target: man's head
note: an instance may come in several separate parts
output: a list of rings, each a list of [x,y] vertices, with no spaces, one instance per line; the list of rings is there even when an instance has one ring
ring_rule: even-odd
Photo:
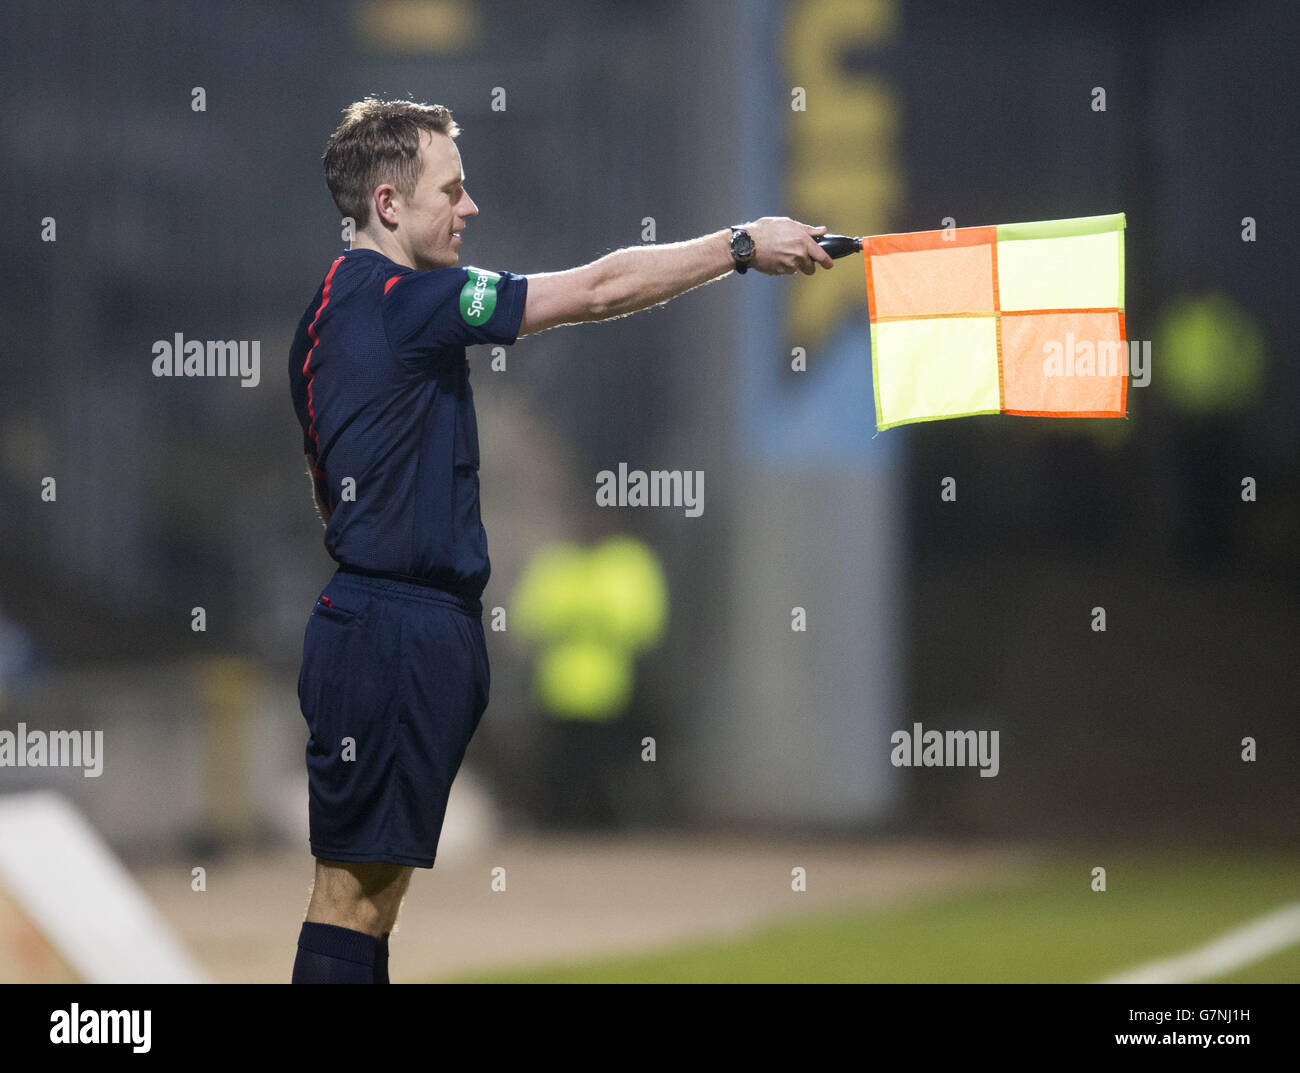
[[[453,140],[460,132],[446,107],[369,98],[350,105],[322,155],[327,184],[341,215],[355,219],[357,232],[369,234],[381,250],[396,246],[402,260],[421,270],[457,265],[460,240],[458,233],[479,210],[466,192],[460,156]]]

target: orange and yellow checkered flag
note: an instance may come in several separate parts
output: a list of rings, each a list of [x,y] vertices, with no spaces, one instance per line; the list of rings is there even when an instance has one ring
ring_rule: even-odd
[[[916,422],[982,414],[1066,417],[1125,417],[1128,365],[1124,312],[1124,214],[1062,220],[877,236],[864,239],[877,429]]]

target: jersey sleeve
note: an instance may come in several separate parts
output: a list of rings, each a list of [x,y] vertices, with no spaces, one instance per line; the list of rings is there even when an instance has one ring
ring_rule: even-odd
[[[440,350],[486,343],[511,345],[516,341],[523,319],[527,289],[527,277],[506,271],[495,272],[471,266],[403,273],[386,282],[384,302],[385,327],[391,344],[402,353]]]

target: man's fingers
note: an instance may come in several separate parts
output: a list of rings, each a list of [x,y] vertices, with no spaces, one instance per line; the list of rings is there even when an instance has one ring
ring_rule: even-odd
[[[808,244],[810,248],[809,253],[813,259],[827,269],[833,268],[833,260],[827,252],[814,240],[810,239]]]
[[[773,274],[792,274],[796,272],[814,275],[818,264],[827,269],[833,268],[833,259],[815,240],[829,231],[826,225],[808,225],[786,218],[770,218],[774,226],[770,236],[764,235],[762,225],[768,222],[769,218],[756,222],[754,229],[756,243],[760,254],[760,265],[765,259],[761,256],[770,239],[772,252],[775,256],[770,269],[758,268]],[[798,230],[788,230],[792,225]]]

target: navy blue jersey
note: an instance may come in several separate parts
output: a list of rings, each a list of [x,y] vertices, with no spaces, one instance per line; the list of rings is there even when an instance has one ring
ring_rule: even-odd
[[[479,445],[465,346],[481,343],[512,344],[517,338],[524,311],[528,280],[519,274],[457,267],[424,272],[398,265],[376,251],[350,250],[334,262],[298,326],[289,359],[291,391],[318,494],[332,512],[323,538],[327,551],[342,566],[423,582],[470,600],[479,598],[491,572],[479,507]]]

